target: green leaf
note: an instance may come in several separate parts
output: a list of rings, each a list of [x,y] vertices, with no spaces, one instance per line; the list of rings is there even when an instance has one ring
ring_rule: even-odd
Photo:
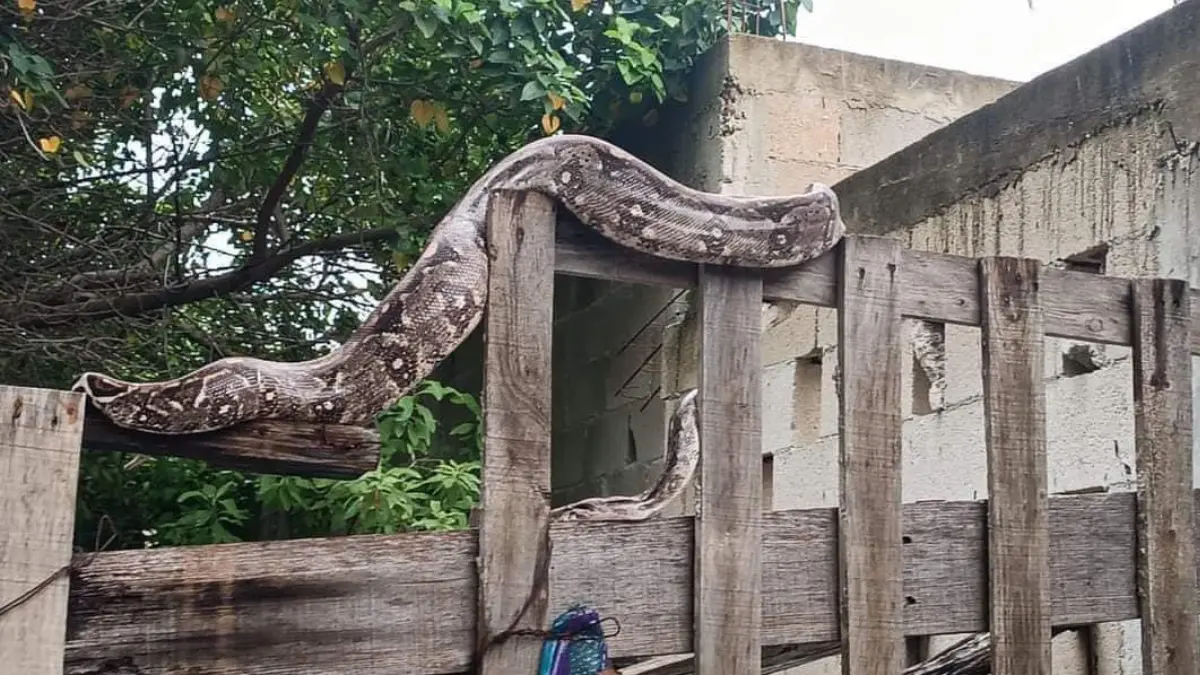
[[[437,19],[424,12],[419,12],[412,15],[415,23],[425,38],[432,38],[437,31],[438,25]]]
[[[546,91],[542,84],[536,81],[528,81],[521,90],[520,99],[521,101],[525,101],[537,99],[545,96]]]

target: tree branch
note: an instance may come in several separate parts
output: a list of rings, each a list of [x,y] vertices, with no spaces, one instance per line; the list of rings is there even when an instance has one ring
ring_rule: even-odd
[[[322,88],[309,103],[296,140],[280,172],[271,186],[259,207],[255,217],[254,239],[248,264],[255,264],[263,260],[267,255],[267,235],[271,228],[271,221],[288,187],[305,160],[308,151],[315,139],[321,118],[344,87],[325,79]],[[346,77],[350,76],[350,68],[347,67]]]
[[[395,235],[395,228],[384,227],[343,234],[304,243],[285,249],[256,263],[249,263],[225,274],[192,281],[180,286],[159,288],[151,291],[53,306],[18,300],[0,312],[0,320],[29,331],[95,321],[118,316],[134,317],[155,311],[231,294],[268,280],[292,262],[307,255],[337,250],[385,240]]]

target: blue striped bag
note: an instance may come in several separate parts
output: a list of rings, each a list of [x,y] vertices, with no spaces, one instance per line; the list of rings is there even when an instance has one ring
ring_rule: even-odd
[[[596,675],[612,667],[605,637],[601,624],[602,619],[595,609],[582,605],[574,605],[553,620],[548,636],[544,639],[538,675]]]

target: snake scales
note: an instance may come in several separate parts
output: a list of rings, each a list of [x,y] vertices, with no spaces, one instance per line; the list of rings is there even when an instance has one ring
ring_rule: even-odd
[[[559,135],[535,141],[504,158],[479,179],[435,227],[421,256],[345,344],[325,356],[304,362],[276,362],[240,356],[218,360],[189,373],[166,381],[131,383],[90,371],[79,378],[72,389],[83,391],[101,412],[119,426],[159,434],[189,434],[225,428],[252,419],[363,425],[419,383],[474,330],[485,311],[489,269],[486,229],[489,195],[496,189],[536,191],[554,199],[584,223],[617,244],[663,258],[703,264],[771,268],[799,265],[830,250],[845,235],[835,194],[826,186],[812,185],[808,193],[783,197],[743,197],[704,193],[682,185],[622,149],[598,139],[580,135]],[[640,520],[655,514],[682,489],[693,472],[700,452],[693,390],[682,398],[669,426],[667,464],[657,485],[641,495],[584,500],[555,510],[555,519]]]

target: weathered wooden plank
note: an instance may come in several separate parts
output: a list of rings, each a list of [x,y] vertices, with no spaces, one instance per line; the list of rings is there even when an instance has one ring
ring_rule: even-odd
[[[71,561],[84,400],[80,394],[51,390],[0,386],[0,591],[0,670],[32,675],[55,675],[62,672],[68,604],[68,578],[65,568]]]
[[[214,466],[255,472],[333,478],[352,478],[374,469],[379,460],[379,438],[375,428],[349,426],[255,421],[224,430],[184,436],[168,436],[136,432],[116,426],[96,410],[89,410],[84,423],[83,440],[85,449],[118,452],[133,452],[158,456],[172,456],[203,460]]]
[[[378,452],[372,431],[330,426],[310,429],[298,426],[299,439],[279,434],[272,426],[243,425],[217,434],[172,438],[169,443],[143,433],[113,438],[90,420],[84,433],[87,447],[132,451],[145,442],[147,454],[179,455],[210,461],[215,464],[264,472],[339,477],[354,475],[374,465]],[[1046,268],[1041,273],[1046,335],[1126,346],[1132,344],[1129,314],[1129,287],[1124,279]],[[905,249],[900,252],[901,266],[905,269],[906,291],[899,301],[903,316],[962,325],[979,325],[979,290],[976,258]],[[592,232],[579,230],[578,224],[559,223],[555,271],[564,274],[682,288],[697,286],[697,266],[675,261],[660,260],[621,247]],[[793,269],[763,271],[764,298],[833,307],[837,305],[837,251]],[[1192,329],[1190,351],[1200,355],[1200,327]],[[853,235],[846,239],[872,240],[876,238]],[[1189,290],[1194,303],[1200,291]]]
[[[697,266],[689,263],[658,258],[618,245],[576,221],[566,222],[559,221],[556,228],[556,243],[555,268],[557,273],[590,278],[619,280],[625,282],[682,288],[696,286],[698,279]]]
[[[982,314],[982,369],[989,494],[989,557],[990,627],[993,649],[992,671],[997,675],[1051,675],[1051,654],[1048,479],[1044,371],[1044,320],[1039,278],[1041,265],[1037,260],[995,257],[979,260]]]
[[[1132,345],[1129,314],[1129,287],[1124,279],[1045,267],[1041,273],[1046,335],[1099,343]],[[979,326],[980,309],[977,258],[906,249],[900,253],[901,266],[905,269],[906,291],[900,302],[901,313],[906,317],[962,325]],[[561,235],[556,249],[561,262],[556,271],[563,274],[682,288],[696,286],[696,267],[684,263],[660,261],[625,249],[599,237],[568,232]],[[837,307],[836,274],[838,255],[836,249],[799,267],[764,271],[764,299],[771,301],[789,301],[828,307]],[[1190,339],[1190,352],[1200,354],[1200,326],[1194,318]],[[846,239],[871,240],[877,237],[850,235]],[[1200,290],[1190,289],[1193,303],[1200,295]]]
[[[840,438],[840,541],[842,672],[846,675],[893,675],[903,668],[902,559],[901,534],[901,454],[903,421],[901,415],[902,326],[899,300],[905,291],[898,240],[850,238],[844,241],[839,290]]]
[[[763,648],[761,659],[761,675],[787,672],[803,665],[834,656],[840,653],[840,642],[832,641],[802,645],[790,645]],[[680,654],[639,660],[632,665],[615,664],[619,671],[619,675],[694,675],[697,671],[693,654]]]
[[[707,267],[700,270],[699,325],[700,354],[698,407],[702,452],[697,474],[697,485],[694,601],[697,675],[758,675],[760,671],[762,466],[761,447],[761,361],[762,283],[760,274],[752,270]]]
[[[554,263],[554,205],[549,199],[533,192],[517,193],[494,192],[490,203],[488,237],[491,261],[485,332],[483,411],[485,438],[479,543],[479,605],[478,638],[482,650],[481,675],[537,672],[541,643],[536,637],[509,635],[511,630],[543,630],[548,626],[549,522],[551,419],[551,347]]]
[[[466,672],[474,645],[476,532],[366,536],[111,552],[76,556],[70,591],[67,673],[132,672],[144,675],[437,675]],[[621,621],[621,632],[610,641],[615,659],[692,652],[693,518],[684,517],[625,524],[567,523],[554,525],[550,605],[556,611],[583,600]],[[986,502],[919,502],[904,506],[904,618],[906,635],[987,631]],[[1135,575],[1135,494],[1113,493],[1051,498],[1052,621],[1056,626],[1135,619],[1138,615]],[[838,640],[836,508],[764,513],[762,645],[773,646]]]
[[[1142,634],[1143,671],[1149,675],[1182,675],[1200,672],[1195,594],[1190,591],[1196,587],[1194,504],[1187,496],[1193,492],[1193,417],[1191,357],[1189,353],[1190,299],[1186,283],[1181,280],[1146,279],[1130,281],[1134,330],[1133,366],[1134,406],[1138,486],[1138,580]]]

